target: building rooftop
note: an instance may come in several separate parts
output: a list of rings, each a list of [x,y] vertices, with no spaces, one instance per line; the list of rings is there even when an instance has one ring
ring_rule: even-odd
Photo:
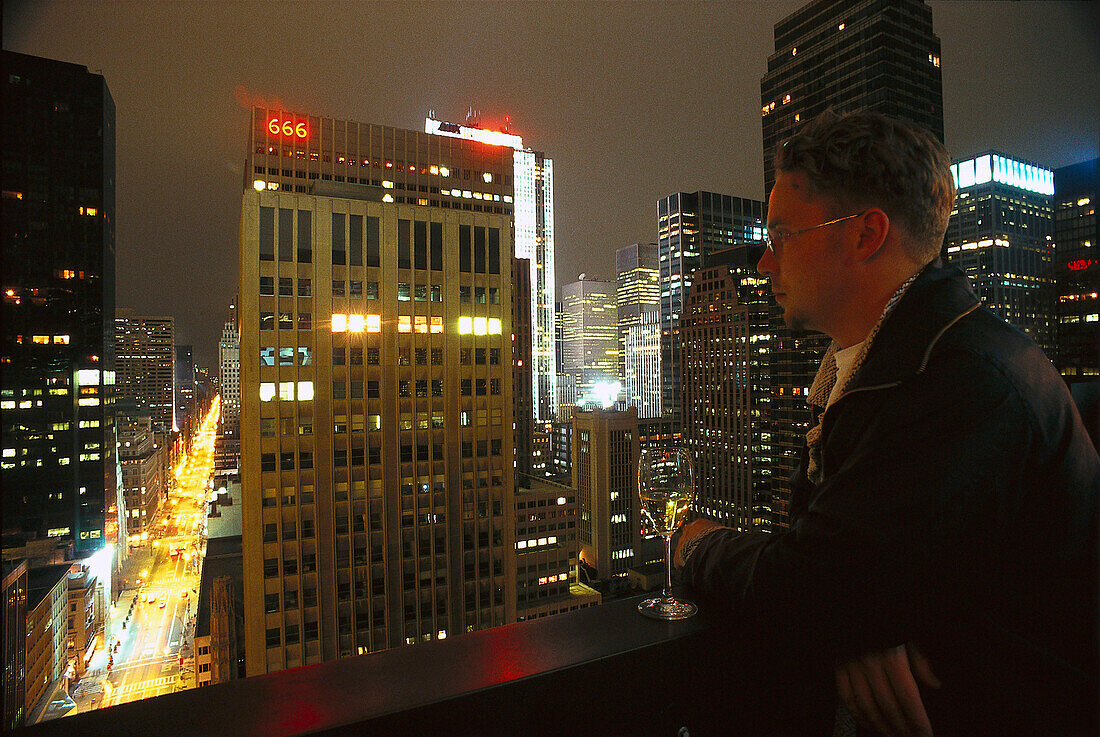
[[[56,564],[29,569],[28,574],[28,592],[27,607],[29,611],[37,607],[41,602],[67,574],[72,565],[69,564]]]
[[[228,575],[233,581],[233,587],[236,593],[243,591],[243,566],[242,539],[240,535],[208,539],[207,548],[199,590],[196,617],[195,637],[205,637],[210,635],[210,603],[212,583],[215,578]]]

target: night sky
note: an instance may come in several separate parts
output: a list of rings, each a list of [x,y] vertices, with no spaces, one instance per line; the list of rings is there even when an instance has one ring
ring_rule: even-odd
[[[614,278],[614,250],[634,242],[655,240],[655,200],[671,192],[707,189],[752,198],[763,198],[759,83],[773,48],[773,24],[804,4],[802,0],[779,2],[443,2],[57,2],[4,0],[3,48],[83,65],[104,75],[117,107],[117,305],[176,317],[178,343],[193,343],[199,364],[214,365],[221,327],[236,289],[238,219],[251,104],[258,102],[306,113],[421,130],[428,111],[460,123],[469,107],[480,111],[486,124],[510,114],[513,132],[554,159],[558,289],[584,271],[591,277]],[[1100,121],[1100,8],[1089,2],[932,2],[935,32],[941,37],[946,143],[956,158],[993,148],[1053,168],[1098,156]]]

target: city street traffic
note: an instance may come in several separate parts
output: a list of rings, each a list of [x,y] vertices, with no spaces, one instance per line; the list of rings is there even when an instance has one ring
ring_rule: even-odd
[[[118,597],[108,630],[109,647],[99,654],[93,665],[100,671],[102,694],[96,708],[114,705],[193,687],[195,683],[193,637],[202,562],[205,549],[206,505],[214,467],[214,439],[216,435],[219,404],[216,399],[192,445],[192,450],[176,470],[176,487],[159,510],[151,528],[149,538],[134,546],[125,567],[128,585]]]

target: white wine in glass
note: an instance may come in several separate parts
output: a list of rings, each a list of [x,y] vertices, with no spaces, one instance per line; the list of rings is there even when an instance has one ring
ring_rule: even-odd
[[[677,447],[668,449],[652,448],[643,449],[640,455],[638,476],[639,496],[643,512],[658,533],[666,540],[666,583],[659,597],[648,598],[639,604],[639,611],[646,616],[659,619],[672,620],[688,618],[696,614],[697,608],[692,602],[673,597],[671,591],[671,536],[683,522],[687,511],[695,498],[695,493],[692,463],[687,448]]]

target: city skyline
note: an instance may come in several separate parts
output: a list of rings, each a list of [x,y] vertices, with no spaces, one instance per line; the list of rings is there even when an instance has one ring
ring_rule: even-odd
[[[423,13],[397,4],[327,4],[322,6],[80,3],[7,3],[4,7],[4,48],[80,64],[104,74],[118,106],[118,305],[146,314],[172,314],[178,321],[180,342],[194,344],[199,365],[214,365],[221,328],[235,292],[237,215],[231,203],[243,177],[242,134],[251,104],[264,101],[307,112],[418,129],[429,112],[460,121],[467,109],[481,110],[487,127],[511,115],[513,131],[555,160],[557,283],[570,283],[581,272],[612,280],[616,248],[654,240],[653,202],[673,192],[707,189],[755,199],[763,197],[759,94],[775,23],[803,4],[794,1],[778,3],[580,4],[433,4],[437,27],[479,28],[477,35],[435,38],[412,21]],[[1100,63],[1096,62],[1097,9],[1084,3],[932,3],[934,29],[942,41],[946,143],[959,160],[994,147],[1053,169],[1097,156]],[[395,31],[372,39],[355,28],[384,27]],[[189,274],[204,273],[203,287],[191,287]],[[319,45],[339,51],[322,57],[312,53]]]

